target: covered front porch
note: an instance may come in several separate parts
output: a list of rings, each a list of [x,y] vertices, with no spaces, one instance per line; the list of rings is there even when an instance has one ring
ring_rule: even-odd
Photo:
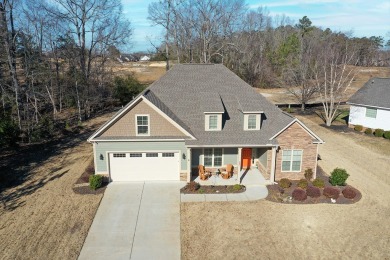
[[[187,182],[195,181],[202,185],[228,185],[241,184],[245,185],[256,184],[270,184],[274,183],[275,177],[276,146],[257,146],[255,147],[221,147],[187,148],[187,165],[188,169],[187,174]],[[234,171],[231,178],[223,179],[220,173],[224,171],[229,164],[233,165]],[[204,180],[200,179],[198,167],[200,165],[204,165],[207,173],[208,172],[212,173],[210,177]]]

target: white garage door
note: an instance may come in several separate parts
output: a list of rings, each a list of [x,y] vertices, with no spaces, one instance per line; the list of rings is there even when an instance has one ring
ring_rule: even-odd
[[[171,152],[133,152],[129,153],[110,153],[109,157],[110,161],[110,175],[112,181],[142,181],[165,180],[174,180],[176,181],[180,179],[180,164],[179,153]]]

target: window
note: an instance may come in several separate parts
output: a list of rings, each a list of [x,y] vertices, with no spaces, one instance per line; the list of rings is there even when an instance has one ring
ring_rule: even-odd
[[[223,149],[221,148],[207,148],[205,149],[204,150],[204,166],[209,167],[218,167],[222,166],[222,161]]]
[[[257,128],[256,117],[258,116],[254,115],[248,115],[248,130],[253,130]]]
[[[174,153],[162,153],[162,157],[174,157]]]
[[[217,114],[206,114],[205,117],[205,130],[208,131],[220,131],[222,128],[222,114],[223,113],[219,114],[215,113]]]
[[[114,153],[113,156],[115,158],[122,158],[126,157],[125,153]]]
[[[137,135],[149,135],[149,116],[147,115],[138,115],[136,116],[137,126]]]
[[[364,116],[371,118],[376,118],[377,114],[377,109],[367,108],[366,109],[366,115]]]
[[[301,170],[302,155],[303,151],[301,150],[283,150],[282,153],[282,172],[300,172]]]
[[[142,157],[142,153],[130,153],[130,157]]]
[[[210,115],[209,118],[209,129],[212,130],[216,130],[218,127],[218,116],[216,115]]]
[[[146,157],[158,157],[158,153],[146,153]]]

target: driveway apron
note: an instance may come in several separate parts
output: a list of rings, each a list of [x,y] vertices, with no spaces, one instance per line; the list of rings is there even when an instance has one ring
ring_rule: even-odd
[[[90,259],[180,259],[180,196],[179,189],[184,185],[179,182],[132,182],[124,183],[112,183],[108,185],[85,242],[79,256],[79,260]]]

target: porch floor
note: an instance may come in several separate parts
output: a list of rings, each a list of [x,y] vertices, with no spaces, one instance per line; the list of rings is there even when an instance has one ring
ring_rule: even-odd
[[[229,185],[240,184],[240,183],[246,186],[251,185],[266,185],[267,183],[266,179],[264,177],[258,169],[254,168],[253,169],[243,170],[241,170],[240,175],[240,181],[237,174],[233,174],[232,178],[228,179],[224,179],[220,176],[214,175],[209,178],[210,179],[204,180],[200,180],[199,176],[198,176],[194,179],[193,180],[201,185],[211,185],[215,186],[222,185]]]

